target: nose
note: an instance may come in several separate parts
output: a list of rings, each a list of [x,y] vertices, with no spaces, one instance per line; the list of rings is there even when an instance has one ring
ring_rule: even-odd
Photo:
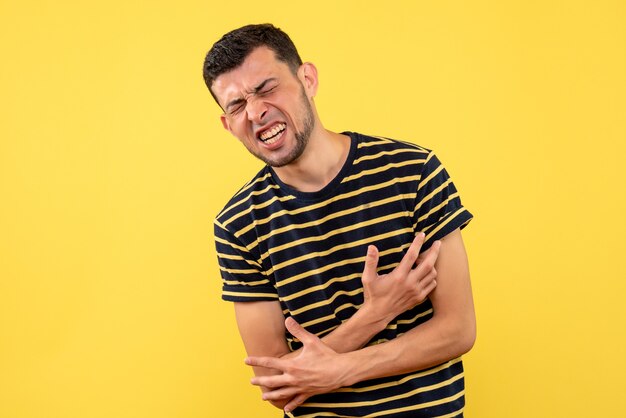
[[[246,109],[248,115],[248,119],[252,122],[257,123],[261,123],[266,114],[268,109],[266,104],[261,100],[255,98],[250,100],[249,100],[247,104]]]

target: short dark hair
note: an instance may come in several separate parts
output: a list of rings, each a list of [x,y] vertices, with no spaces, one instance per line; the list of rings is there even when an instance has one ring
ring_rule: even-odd
[[[215,43],[206,55],[203,67],[203,76],[206,84],[213,97],[217,100],[211,88],[213,82],[220,75],[236,68],[241,65],[248,55],[257,47],[266,46],[274,52],[277,59],[286,63],[295,75],[302,64],[302,61],[295,46],[287,34],[271,24],[250,24],[226,33],[222,38]]]

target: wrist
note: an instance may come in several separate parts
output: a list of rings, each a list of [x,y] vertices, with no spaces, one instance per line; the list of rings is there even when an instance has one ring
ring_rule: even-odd
[[[385,329],[385,328],[391,321],[396,316],[391,313],[387,311],[381,311],[381,309],[374,306],[373,304],[366,301],[359,309],[354,316],[359,316],[360,320],[365,324],[375,329],[377,333]]]
[[[362,364],[358,363],[362,361],[359,357],[361,350],[341,354],[342,360],[342,370],[344,371],[343,375],[341,379],[341,387],[349,387],[359,382],[359,380],[357,377],[359,374],[359,368]]]

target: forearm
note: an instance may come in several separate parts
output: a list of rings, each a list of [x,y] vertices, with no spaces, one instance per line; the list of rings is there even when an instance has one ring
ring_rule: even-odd
[[[338,353],[345,353],[357,350],[363,347],[377,334],[386,328],[391,318],[384,318],[374,314],[367,305],[362,305],[354,315],[321,339],[324,343]],[[299,354],[301,349],[284,354],[281,358],[290,358]]]
[[[347,381],[343,382],[343,386],[350,386],[361,381],[412,372],[429,368],[453,359],[469,351],[473,345],[475,338],[475,323],[472,315],[470,319],[460,322],[444,317],[435,317],[395,339],[341,355],[343,366],[349,370]]]
[[[354,315],[322,339],[326,345],[338,353],[346,353],[362,348],[377,334],[382,331],[395,317],[425,300],[428,295],[436,286],[434,264],[439,252],[439,242],[435,242],[429,251],[425,252],[418,268],[412,269],[419,257],[420,250],[425,234],[418,234],[398,266],[389,274],[379,276],[377,272],[378,258],[378,251],[375,246],[369,246],[365,261],[365,265],[362,277],[364,302]],[[285,356],[289,359],[300,352],[296,351]]]
[[[307,332],[294,321],[287,321],[289,330],[302,341],[304,345],[301,355],[291,359],[279,359],[268,357],[246,359],[249,365],[280,369],[283,375],[259,377],[252,379],[253,384],[270,388],[264,395],[264,399],[272,401],[290,400],[285,405],[285,410],[292,410],[314,394],[331,392],[341,387],[351,386],[358,382],[388,376],[395,376],[428,368],[455,358],[469,350],[474,340],[473,316],[466,321],[459,321],[455,318],[435,317],[397,338],[384,343],[341,354],[334,351],[315,336]]]
[[[235,307],[238,324],[247,353],[251,356],[260,355],[271,356],[284,359],[295,357],[302,349],[291,352],[284,337],[285,331],[282,312],[279,305],[275,303],[260,302],[258,303],[236,303]],[[366,303],[359,308],[355,314],[323,338],[324,343],[337,352],[344,353],[358,349],[364,346],[378,333],[383,330],[392,318],[390,314],[385,315],[379,310],[370,308],[370,304]],[[253,367],[255,376],[269,376],[283,374],[280,370],[264,367]],[[281,410],[290,399],[267,399],[274,406]],[[271,389],[261,385],[261,389],[264,394]],[[274,338],[267,337],[274,334]]]
[[[383,319],[375,319],[367,307],[362,306],[353,316],[336,328],[322,339],[324,343],[338,353],[346,353],[363,347],[378,333],[384,329],[388,322]],[[257,376],[281,374],[281,372],[275,369],[267,369],[255,367],[255,375]],[[279,409],[283,409],[290,399],[267,399],[271,404]],[[285,359],[292,358],[300,354],[302,348],[277,357]],[[262,393],[270,391],[267,387],[261,386]]]

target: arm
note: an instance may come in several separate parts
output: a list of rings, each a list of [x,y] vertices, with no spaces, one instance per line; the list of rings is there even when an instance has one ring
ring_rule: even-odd
[[[430,294],[434,309],[434,317],[399,337],[388,342],[345,353],[338,353],[302,328],[292,320],[285,322],[291,332],[303,341],[304,347],[300,356],[291,359],[261,358],[247,358],[247,364],[256,366],[277,368],[283,372],[280,376],[253,378],[252,383],[273,389],[264,394],[264,398],[270,400],[291,399],[284,410],[292,410],[310,396],[320,393],[324,393],[365,380],[424,369],[454,358],[468,351],[472,347],[475,337],[475,320],[467,259],[460,232],[456,230],[443,239],[436,265],[437,275],[437,289]]]
[[[278,301],[263,301],[261,302],[235,302],[234,307],[238,329],[248,356],[262,356],[281,357],[290,352],[285,337],[284,317]],[[264,376],[280,374],[280,370],[258,367],[253,367],[255,376]],[[269,401],[278,408],[283,408],[287,400]],[[261,389],[264,393],[270,389],[262,386]]]
[[[386,276],[378,276],[376,272],[378,253],[374,246],[368,248],[362,280],[364,288],[364,303],[354,315],[326,336],[321,341],[337,353],[345,353],[361,348],[379,332],[383,330],[393,318],[424,300],[436,286],[434,265],[439,253],[439,243],[435,244],[426,252],[419,257],[419,252],[424,240],[424,234],[418,234],[397,268]],[[235,302],[235,310],[239,331],[249,356],[266,356],[286,359],[298,356],[303,349],[290,352],[285,339],[285,319],[278,302]],[[269,376],[281,374],[280,370],[263,367],[253,367],[255,376]],[[282,408],[287,400],[274,399],[270,401],[275,407]],[[265,394],[269,389],[261,385],[261,389]],[[413,268],[417,260],[418,266]]]
[[[374,346],[346,355],[346,366],[350,371],[350,377],[342,384],[350,385],[359,381],[424,369],[457,357],[469,351],[473,346],[476,335],[476,325],[467,258],[460,231],[457,230],[442,239],[442,248],[436,266],[438,274],[438,286],[430,295],[434,310],[433,318],[399,337],[385,344]]]

